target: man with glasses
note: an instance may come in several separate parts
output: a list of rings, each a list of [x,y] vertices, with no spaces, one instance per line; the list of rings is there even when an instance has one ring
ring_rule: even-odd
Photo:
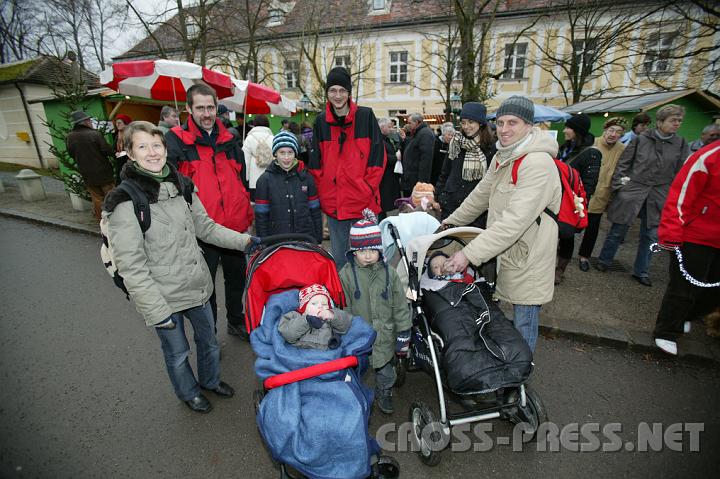
[[[349,234],[352,224],[363,216],[363,209],[368,208],[377,214],[381,211],[379,186],[382,178],[386,161],[385,147],[378,123],[372,109],[358,106],[350,99],[352,87],[350,75],[344,67],[335,67],[328,74],[325,87],[328,100],[325,111],[317,116],[313,130],[313,139],[308,168],[315,180],[319,194],[322,211],[327,215],[332,254],[339,271],[346,262],[345,254],[349,248]]]
[[[179,171],[192,179],[198,190],[198,195],[209,215],[215,222],[238,232],[246,232],[253,222],[253,211],[250,203],[245,172],[245,161],[239,140],[226,129],[217,117],[217,94],[211,87],[197,83],[188,89],[186,106],[189,116],[185,125],[173,127],[166,135],[168,160],[177,166]],[[218,265],[222,261],[225,289],[225,300],[227,312],[227,333],[247,340],[249,337],[244,325],[244,310],[242,300],[245,283],[246,260],[243,252],[222,248],[199,241],[214,283]],[[217,324],[217,311],[216,296],[214,292],[210,300],[215,320]]]

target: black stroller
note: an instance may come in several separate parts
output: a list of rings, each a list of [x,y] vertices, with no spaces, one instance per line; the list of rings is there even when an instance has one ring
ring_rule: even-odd
[[[426,257],[437,250],[451,255],[477,236],[483,230],[469,227],[454,228],[435,234],[431,231],[410,241],[406,252],[396,225],[389,224],[380,226],[393,240],[393,249],[400,257],[397,266],[401,277],[406,277],[413,313],[413,326],[409,355],[398,363],[398,386],[404,382],[405,371],[427,371],[435,381],[438,399],[439,417],[435,415],[432,408],[422,401],[413,402],[408,415],[412,425],[411,439],[425,465],[434,466],[440,462],[442,450],[450,444],[452,426],[500,418],[519,425],[526,441],[535,438],[540,424],[547,421],[546,410],[539,396],[524,384],[532,372],[532,353],[521,336],[491,298],[492,292],[488,284],[477,278],[445,285],[438,283],[433,291],[433,282],[424,270]],[[462,407],[460,412],[450,413],[448,399]]]

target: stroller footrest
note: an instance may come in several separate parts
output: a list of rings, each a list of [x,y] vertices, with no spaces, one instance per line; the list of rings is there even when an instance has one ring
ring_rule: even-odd
[[[356,367],[358,364],[358,360],[356,356],[345,357],[307,367],[285,373],[278,374],[265,379],[263,383],[264,388],[268,390],[288,384],[344,369]]]

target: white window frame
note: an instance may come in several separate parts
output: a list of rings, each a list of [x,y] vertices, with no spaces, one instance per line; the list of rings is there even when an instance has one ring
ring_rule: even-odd
[[[275,8],[271,7],[268,11],[268,18],[267,25],[268,27],[281,25],[284,21],[285,17],[285,11],[280,8],[275,7]]]
[[[387,6],[387,0],[372,0],[372,9],[375,10],[385,10]]]
[[[286,85],[286,89],[294,89],[299,87],[299,60],[286,60],[284,63],[285,69],[284,74]]]
[[[671,63],[670,56],[675,37],[675,33],[671,32],[658,32],[650,35],[646,43],[646,54],[643,63],[643,69],[646,74],[658,74],[669,73],[671,70]]]
[[[408,50],[399,50],[389,52],[389,83],[403,84],[408,82]]]
[[[526,65],[528,43],[525,42],[505,45],[505,51],[504,66],[506,71],[503,74],[502,79],[507,80],[518,80],[523,79]]]
[[[200,32],[200,28],[199,26],[195,21],[189,20],[190,21],[186,21],[186,32],[189,39],[194,39],[198,37]]]
[[[351,74],[351,55],[348,53],[342,53],[344,54],[339,54],[334,57],[333,62],[333,67],[342,67],[346,69]]]
[[[460,55],[460,47],[453,47],[449,54],[450,54],[454,64],[454,68],[452,80],[453,82],[458,81],[462,81],[462,59]]]
[[[581,73],[587,59],[589,62],[588,68],[592,71],[593,59],[596,52],[597,42],[597,38],[589,38],[585,39],[577,39],[573,41],[573,53],[577,58],[579,69]]]

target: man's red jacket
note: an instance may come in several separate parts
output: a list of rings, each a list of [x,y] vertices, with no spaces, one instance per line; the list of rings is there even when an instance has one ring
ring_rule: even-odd
[[[676,176],[669,191],[662,213],[658,234],[660,244],[667,246],[675,246],[687,242],[720,248],[720,140],[706,146],[690,156]]]
[[[243,170],[245,166],[244,157],[239,141],[224,127],[220,121],[216,120],[217,135],[214,142],[209,136],[203,135],[191,117],[185,125],[172,128],[166,135],[168,150],[168,160],[177,166],[179,172],[191,178],[198,190],[198,195],[209,216],[216,222],[226,227],[239,232],[246,232],[252,223],[254,217],[246,185]]]
[[[361,218],[363,209],[369,208],[376,213],[381,212],[379,186],[386,162],[386,155],[382,136],[375,116],[371,108],[359,107],[349,99],[350,110],[341,123],[334,115],[331,105],[327,103],[325,112],[318,115],[315,121],[313,135],[313,144],[309,159],[308,170],[314,177],[319,195],[322,211],[335,219],[342,220]]]

